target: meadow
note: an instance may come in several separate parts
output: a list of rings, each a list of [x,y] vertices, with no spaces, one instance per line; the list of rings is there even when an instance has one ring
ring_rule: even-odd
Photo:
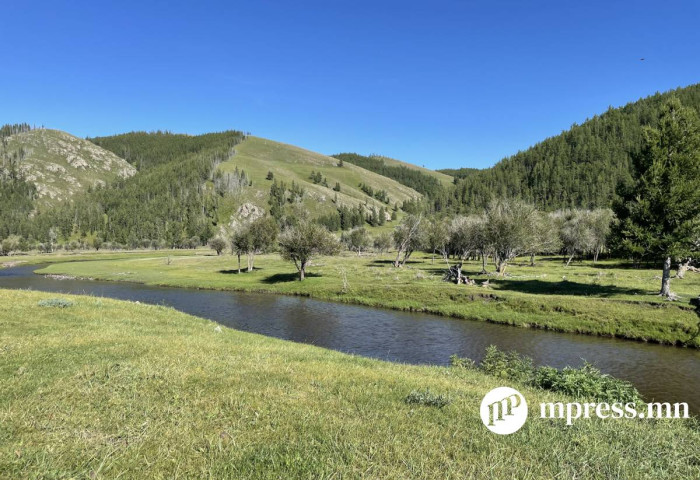
[[[383,362],[228,329],[168,308],[85,296],[60,295],[37,292],[0,290],[0,476],[4,478],[418,478],[516,478],[520,479],[655,478],[689,479],[700,477],[699,431],[696,420],[581,420],[567,427],[564,420],[543,420],[532,415],[521,430],[506,437],[489,432],[479,420],[479,404],[484,394],[502,382],[481,372],[465,368],[413,366]],[[212,275],[206,271],[218,265],[229,268],[230,258],[177,258],[168,266],[181,272],[183,283]],[[523,386],[518,387],[534,410],[538,402],[567,399]],[[427,389],[447,400],[436,407],[407,401]],[[135,273],[136,265],[154,262],[164,268],[163,258],[113,261]],[[348,259],[317,266],[317,274],[343,265]],[[89,262],[96,269],[106,268],[98,262]],[[222,272],[225,280],[236,275]]]
[[[529,259],[518,259],[509,267],[507,276],[480,275],[481,262],[465,263],[464,272],[476,281],[476,285],[456,285],[441,280],[446,266],[441,258],[417,253],[402,269],[391,266],[392,254],[367,254],[360,256],[347,252],[339,256],[318,258],[310,268],[308,279],[299,283],[293,264],[284,261],[276,254],[256,256],[254,271],[238,273],[236,257],[228,255],[217,256],[204,250],[179,252],[177,256],[168,252],[124,254],[102,259],[99,254],[73,262],[70,256],[54,261],[50,255],[27,256],[25,262],[57,261],[38,272],[116,281],[132,281],[155,285],[227,290],[237,290],[308,296],[320,299],[402,310],[422,312],[523,327],[606,336],[690,347],[700,347],[700,319],[694,302],[700,290],[700,275],[689,271],[683,279],[673,279],[672,288],[681,298],[672,303],[657,296],[660,270],[648,268],[637,268],[617,260],[578,261],[565,268],[562,257],[537,258],[535,267],[529,265]]]

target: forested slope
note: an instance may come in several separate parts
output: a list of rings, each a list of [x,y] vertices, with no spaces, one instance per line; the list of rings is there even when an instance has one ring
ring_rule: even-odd
[[[678,97],[683,104],[700,111],[700,84],[660,94],[656,94],[619,108],[612,108],[556,136],[547,139],[526,150],[504,159],[491,168],[480,170],[465,169],[442,171],[461,178],[457,183],[454,194],[456,203],[464,209],[480,208],[486,205],[492,197],[518,197],[547,210],[569,207],[585,207],[610,206],[615,196],[616,187],[619,182],[630,182],[632,178],[632,157],[641,150],[643,125],[655,126],[661,106],[672,94]]]

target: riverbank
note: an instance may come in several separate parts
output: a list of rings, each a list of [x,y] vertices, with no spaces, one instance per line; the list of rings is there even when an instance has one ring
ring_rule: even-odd
[[[198,477],[229,478],[300,478],[338,476],[377,478],[443,478],[487,475],[496,478],[638,478],[697,478],[699,463],[695,447],[700,441],[698,430],[685,420],[586,420],[568,428],[564,423],[531,418],[519,432],[509,436],[495,436],[482,425],[477,408],[484,394],[501,383],[479,372],[454,368],[399,365],[227,329],[168,308],[92,297],[60,295],[73,305],[65,307],[38,306],[40,301],[55,298],[57,294],[0,290],[0,379],[0,473],[9,478],[35,477],[146,478]],[[409,404],[404,400],[413,390],[426,390],[449,397],[450,403],[443,408]],[[528,402],[565,400],[546,393],[521,387]]]
[[[455,285],[442,281],[444,265],[421,254],[403,268],[393,268],[389,257],[347,255],[320,259],[309,269],[309,277],[303,282],[298,281],[292,264],[283,261],[275,254],[258,256],[255,271],[238,274],[236,259],[230,256],[203,255],[201,251],[196,255],[124,257],[112,260],[99,260],[97,256],[89,262],[57,263],[43,269],[38,273],[67,275],[114,281],[131,281],[154,285],[301,295],[328,300],[401,310],[422,312],[523,327],[611,337],[700,348],[699,318],[690,302],[700,290],[700,274],[687,274],[685,280],[674,279],[673,288],[682,298],[677,302],[667,302],[656,295],[658,271],[634,268],[613,261],[585,262],[564,267],[559,258],[540,258],[536,267],[515,264],[509,268],[510,276],[503,278],[479,274],[481,263],[466,263],[464,272],[477,282],[475,286]]]

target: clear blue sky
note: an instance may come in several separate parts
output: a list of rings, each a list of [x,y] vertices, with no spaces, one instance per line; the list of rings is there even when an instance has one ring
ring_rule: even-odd
[[[344,151],[378,153],[434,168],[487,166],[597,113],[659,91],[700,82],[700,1],[685,1],[418,1],[287,1],[256,0],[243,2],[173,1],[3,2],[0,18],[0,39],[4,48],[0,63],[0,123],[28,122],[65,130],[80,136],[98,136],[134,130],[166,129],[192,134],[233,128],[329,154]]]

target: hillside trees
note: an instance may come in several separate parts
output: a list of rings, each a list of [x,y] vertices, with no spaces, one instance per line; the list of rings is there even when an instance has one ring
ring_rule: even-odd
[[[306,278],[306,271],[314,257],[321,255],[332,255],[338,252],[340,248],[340,244],[338,240],[335,236],[322,226],[307,220],[302,220],[282,233],[279,238],[279,245],[282,258],[293,262],[299,273],[299,280],[302,281]]]
[[[698,252],[700,235],[700,138],[700,123],[697,112],[682,105],[677,98],[672,98],[662,108],[658,121],[658,128],[647,127],[644,132],[644,147],[633,163],[639,179],[631,188],[620,187],[622,200],[615,207],[619,222],[616,232],[620,240],[620,249],[632,256],[663,261],[660,295],[671,300],[675,297],[670,288],[670,273],[672,260],[684,258]]]

